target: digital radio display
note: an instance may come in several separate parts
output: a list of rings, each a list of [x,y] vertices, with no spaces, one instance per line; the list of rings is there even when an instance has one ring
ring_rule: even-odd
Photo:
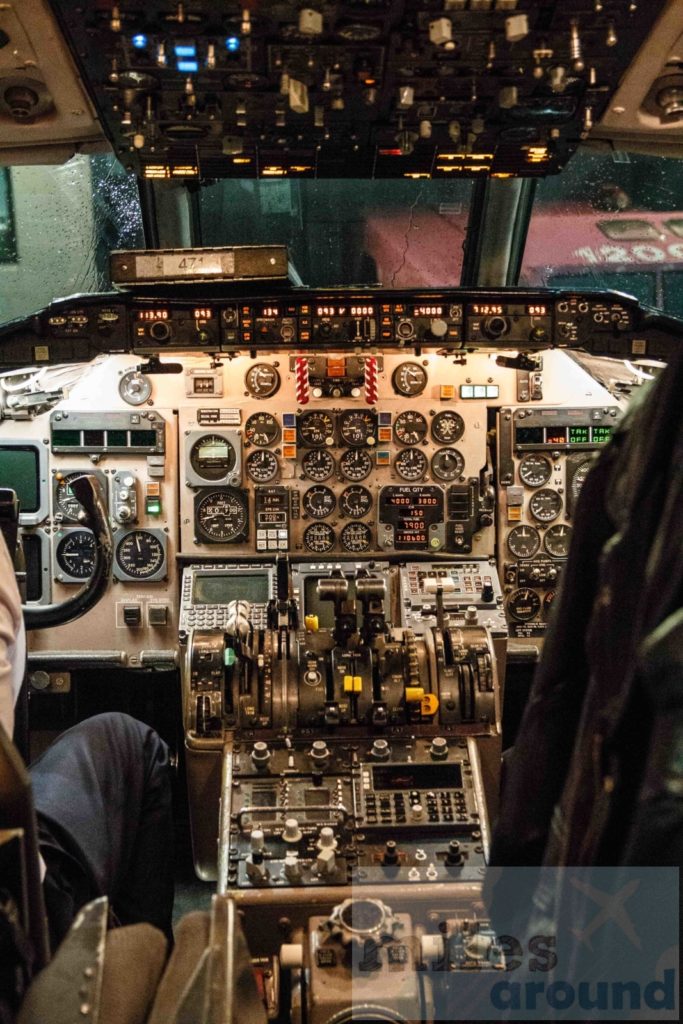
[[[137,311],[137,319],[140,321],[152,321],[169,320],[169,309],[145,309]]]
[[[490,304],[472,304],[469,308],[469,313],[473,315],[482,316],[498,316],[503,315],[505,311],[505,307],[500,304]]]
[[[316,307],[316,317],[358,317],[371,316],[375,315],[375,307],[372,305],[320,305]]]
[[[444,315],[445,310],[442,305],[416,305],[411,308],[410,315],[417,317],[439,317]]]

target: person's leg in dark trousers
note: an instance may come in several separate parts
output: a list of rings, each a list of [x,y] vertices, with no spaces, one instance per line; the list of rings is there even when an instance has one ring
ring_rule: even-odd
[[[171,785],[167,746],[151,728],[125,714],[108,713],[86,720],[64,733],[30,768],[38,820],[41,851],[48,867],[45,891],[53,938],[61,938],[69,918],[85,901],[107,894],[117,920],[123,924],[145,921],[157,926],[172,940],[171,928],[173,895]]]

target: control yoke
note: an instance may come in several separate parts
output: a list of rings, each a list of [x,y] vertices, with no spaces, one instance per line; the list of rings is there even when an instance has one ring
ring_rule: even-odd
[[[23,606],[24,621],[26,630],[44,629],[58,626],[82,616],[100,600],[109,582],[113,556],[113,542],[104,493],[100,481],[93,475],[85,473],[70,480],[71,490],[82,507],[79,520],[83,526],[91,529],[95,539],[95,562],[92,575],[83,587],[72,597],[63,602],[40,607]]]

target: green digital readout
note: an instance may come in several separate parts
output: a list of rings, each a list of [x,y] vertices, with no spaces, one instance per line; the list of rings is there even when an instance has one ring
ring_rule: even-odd
[[[592,442],[602,444],[607,442],[611,436],[613,428],[611,425],[597,425],[592,427]]]
[[[568,436],[568,440],[570,444],[586,444],[590,442],[590,429],[587,425],[583,426],[576,425],[569,427]]]

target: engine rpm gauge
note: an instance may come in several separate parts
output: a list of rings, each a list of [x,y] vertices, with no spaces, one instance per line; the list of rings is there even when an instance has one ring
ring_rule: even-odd
[[[375,418],[370,412],[363,410],[348,410],[342,414],[339,420],[339,428],[341,437],[347,446],[358,447],[375,444],[375,431],[376,423]]]
[[[572,533],[572,529],[568,525],[562,524],[558,524],[551,527],[546,531],[544,539],[544,546],[546,550],[552,557],[563,558],[567,557]]]
[[[243,492],[235,488],[223,488],[223,489],[200,492],[195,499],[195,525],[198,542],[215,543],[232,543],[247,537],[248,531],[248,498]]]
[[[431,425],[432,438],[438,443],[447,445],[455,443],[464,435],[465,425],[463,418],[458,413],[451,410],[445,410],[436,414],[433,419]]]
[[[334,424],[332,418],[328,413],[320,411],[311,411],[299,416],[298,429],[301,444],[310,447],[322,447],[326,445],[332,445],[334,441]]]
[[[272,452],[265,450],[258,450],[250,453],[246,460],[246,469],[250,478],[256,482],[263,483],[273,480],[277,475],[279,467],[277,458]]]
[[[538,530],[534,527],[523,524],[513,528],[508,535],[507,540],[507,545],[510,552],[515,558],[522,559],[532,558],[539,550],[541,542],[540,536]]]
[[[534,618],[539,612],[541,608],[541,600],[538,594],[533,590],[529,588],[522,588],[514,591],[508,598],[507,607],[509,614],[516,620],[520,622],[527,622]]]
[[[348,524],[341,530],[340,541],[341,545],[344,550],[355,553],[365,552],[371,547],[372,541],[372,532],[370,528],[367,524],[360,522],[353,522]]]
[[[426,437],[428,428],[427,422],[425,418],[421,413],[411,410],[407,410],[399,415],[394,424],[394,433],[397,441],[405,445],[415,445],[419,443]]]
[[[370,492],[366,487],[360,486],[349,486],[341,494],[339,500],[339,507],[342,514],[353,519],[359,519],[368,514],[372,506],[372,496]]]
[[[522,458],[519,467],[519,474],[521,481],[529,487],[538,487],[542,486],[548,482],[552,474],[552,464],[546,456],[533,453],[529,453]]]
[[[451,481],[461,476],[465,466],[465,461],[463,456],[457,449],[451,448],[443,448],[435,452],[431,460],[431,470],[434,477],[440,480],[447,481]]]
[[[252,444],[259,447],[265,447],[275,443],[280,439],[280,428],[274,416],[266,412],[260,412],[251,415],[247,420],[245,426],[245,438]]]
[[[371,457],[366,451],[357,449],[352,449],[345,452],[340,459],[340,470],[343,476],[348,479],[358,481],[365,479],[371,473],[373,464]]]
[[[574,474],[571,485],[571,492],[574,504],[575,504],[585,481],[592,466],[592,460],[588,460],[580,465]]]
[[[85,580],[91,576],[94,571],[96,546],[94,536],[90,530],[82,529],[76,529],[65,533],[58,542],[55,553],[55,558],[59,572],[58,577],[63,576],[73,581]]]
[[[303,537],[303,541],[306,548],[310,551],[316,553],[325,553],[331,550],[334,546],[336,538],[334,530],[327,523],[315,523],[308,526],[304,532]]]
[[[394,467],[399,476],[403,479],[408,480],[416,480],[421,478],[425,473],[427,469],[427,458],[421,450],[416,448],[406,448],[397,455],[394,461]]]
[[[248,392],[253,398],[260,399],[265,399],[274,395],[278,390],[280,386],[280,376],[276,368],[266,363],[257,363],[249,369],[245,377],[245,382]]]
[[[335,470],[335,462],[333,457],[326,449],[312,449],[304,454],[302,461],[302,469],[306,477],[314,481],[321,482],[330,478],[333,474]]]
[[[561,496],[554,490],[548,488],[544,488],[535,492],[531,497],[529,503],[529,511],[534,518],[541,522],[550,522],[558,517],[562,510],[563,504]]]
[[[134,530],[125,534],[116,547],[115,556],[115,567],[131,579],[145,580],[157,576],[163,567],[165,559],[164,547],[158,536],[147,530]]]
[[[304,493],[302,501],[303,508],[306,513],[313,518],[318,519],[322,519],[332,514],[336,506],[336,500],[333,491],[329,488],[323,485],[319,485],[310,488]]]
[[[395,370],[392,376],[392,383],[395,391],[399,394],[409,397],[415,396],[421,394],[425,389],[427,382],[427,374],[424,368],[420,364],[413,362],[403,362]]]

